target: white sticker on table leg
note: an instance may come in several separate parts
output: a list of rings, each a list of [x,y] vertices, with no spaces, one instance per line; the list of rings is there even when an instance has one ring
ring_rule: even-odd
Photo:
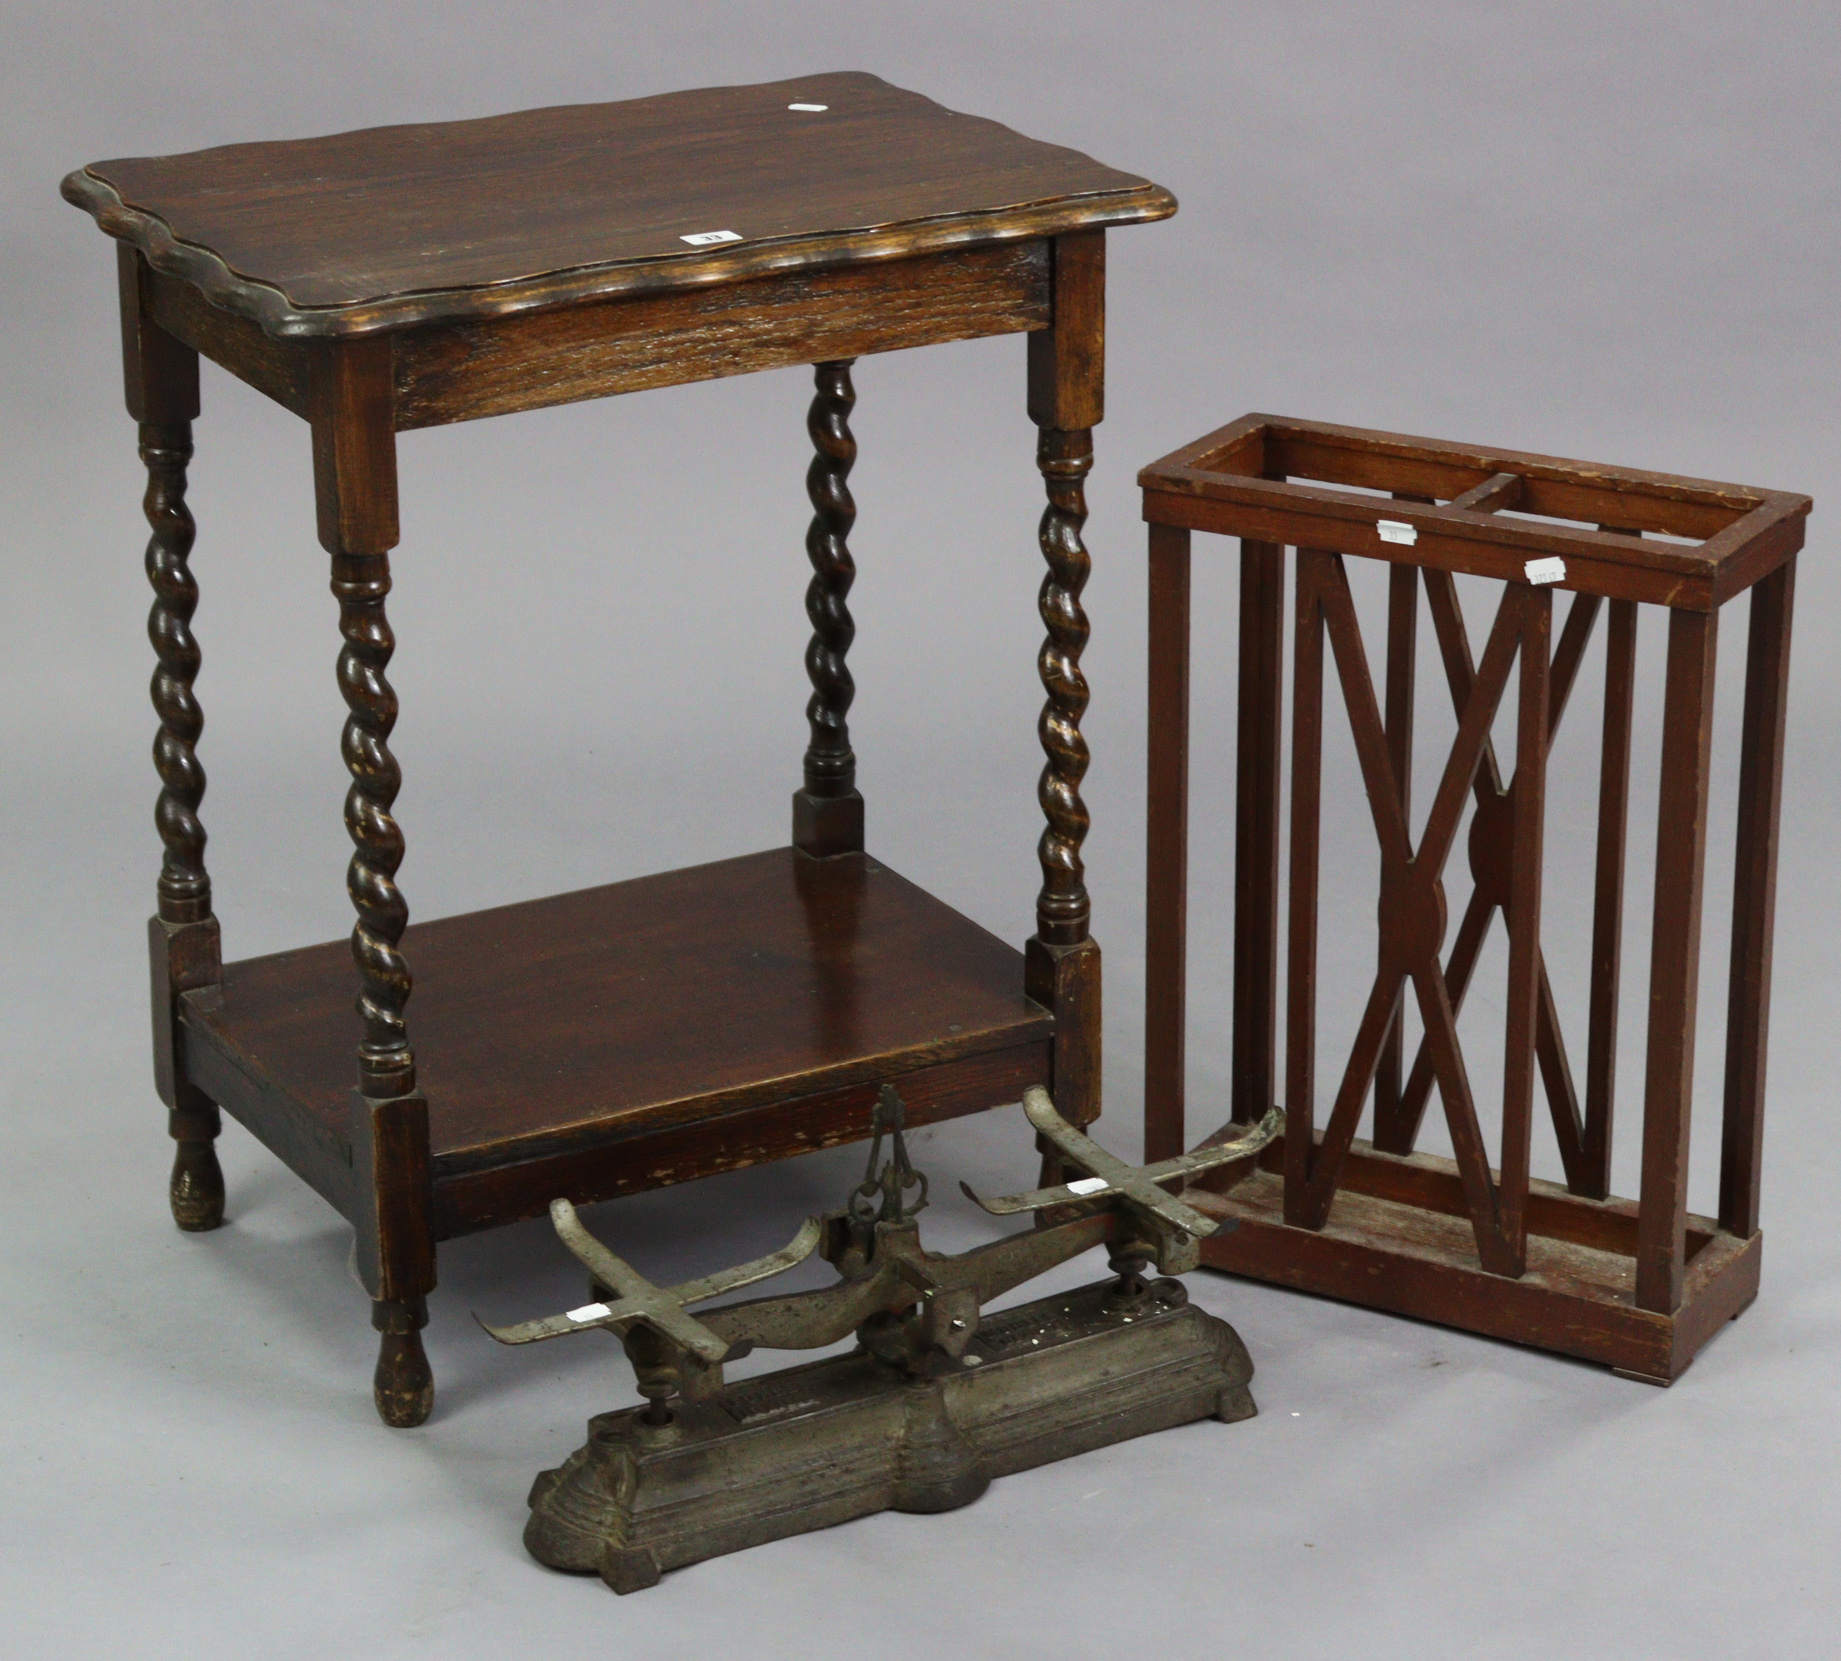
[[[1562,582],[1566,576],[1566,566],[1564,560],[1558,557],[1547,557],[1527,561],[1524,566],[1525,579],[1533,586]]]
[[[607,1316],[610,1312],[610,1306],[605,1303],[594,1303],[565,1312],[569,1320],[579,1323],[585,1323]]]
[[[743,240],[740,234],[730,230],[721,230],[680,236],[679,240],[693,246],[702,246],[732,242]]]
[[[1088,1177],[1069,1182],[1066,1185],[1070,1192],[1076,1195],[1085,1196],[1099,1192],[1109,1186],[1106,1180],[1098,1177]]]
[[[1415,544],[1417,539],[1417,530],[1413,525],[1403,522],[1381,520],[1376,522],[1376,529],[1381,539],[1386,542],[1410,546]]]

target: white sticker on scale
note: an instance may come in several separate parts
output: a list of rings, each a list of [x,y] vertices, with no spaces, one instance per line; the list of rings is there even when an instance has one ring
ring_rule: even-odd
[[[731,230],[719,230],[680,236],[679,240],[693,246],[702,246],[742,241],[741,235]]]
[[[1070,1193],[1081,1196],[1093,1194],[1106,1189],[1109,1185],[1106,1180],[1098,1177],[1088,1177],[1075,1180],[1066,1184]]]
[[[1410,546],[1415,544],[1417,539],[1417,530],[1413,525],[1403,522],[1381,520],[1376,522],[1376,529],[1381,540],[1386,542]]]
[[[585,1323],[607,1316],[610,1312],[610,1306],[605,1303],[594,1303],[565,1312],[569,1320],[579,1323]]]
[[[1525,579],[1534,586],[1562,582],[1567,574],[1564,559],[1557,557],[1547,557],[1527,561],[1524,566]]]

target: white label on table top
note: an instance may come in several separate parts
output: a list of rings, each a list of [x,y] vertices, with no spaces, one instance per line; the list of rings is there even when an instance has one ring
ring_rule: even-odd
[[[1085,1196],[1099,1192],[1109,1186],[1106,1180],[1098,1177],[1086,1177],[1065,1184],[1071,1194]]]
[[[680,240],[692,246],[703,246],[733,242],[743,240],[740,234],[730,230],[719,230],[680,236]]]
[[[565,1312],[569,1320],[579,1323],[591,1322],[606,1316],[610,1313],[610,1306],[605,1303],[594,1303]]]
[[[828,110],[828,106],[824,104],[796,102],[786,106],[791,111],[805,113],[821,113]]]
[[[1413,525],[1404,522],[1381,520],[1375,524],[1381,541],[1410,546],[1415,544],[1417,539],[1417,530]]]
[[[1527,561],[1524,567],[1526,579],[1530,584],[1537,585],[1556,583],[1565,580],[1566,568],[1564,560],[1559,557],[1546,557]]]

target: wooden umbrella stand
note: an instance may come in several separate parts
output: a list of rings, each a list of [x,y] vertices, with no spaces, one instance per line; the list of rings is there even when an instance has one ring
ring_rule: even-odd
[[[1205,1265],[1597,1361],[1629,1376],[1667,1384],[1758,1292],[1759,1181],[1785,709],[1795,564],[1811,502],[1797,495],[1252,414],[1172,454],[1139,475],[1150,532],[1150,712],[1146,1159],[1166,1159],[1183,1147],[1191,531],[1241,538],[1231,1124],[1210,1143],[1263,1116],[1283,1094],[1286,1135],[1259,1156],[1212,1172],[1195,1203],[1241,1225],[1204,1243]],[[1381,857],[1377,971],[1326,1121],[1315,1114],[1324,642],[1340,682]],[[1751,592],[1740,771],[1718,1216],[1690,1215],[1687,1198],[1717,625],[1726,601]],[[1548,751],[1601,613],[1606,647],[1584,1092],[1576,1087],[1540,937]],[[1665,608],[1668,632],[1638,1200],[1611,1197],[1610,1174],[1637,629],[1641,607]],[[1490,1161],[1456,1023],[1495,912],[1508,927],[1508,982],[1500,1150]],[[1412,786],[1415,648],[1422,587],[1458,722],[1415,841]],[[1351,555],[1389,562],[1387,653],[1378,697],[1344,566]],[[1285,549],[1295,550],[1283,1044],[1279,971]],[[1472,658],[1454,575],[1501,579],[1504,591],[1480,657]],[[1469,801],[1470,897],[1448,948],[1444,874]],[[1536,1075],[1550,1107],[1565,1183],[1530,1177]],[[1414,1151],[1435,1086],[1449,1127],[1454,1160]],[[1514,697],[1515,770],[1505,779],[1489,736],[1500,706]],[[1402,1020],[1410,996],[1423,1034],[1413,1054]],[[1554,590],[1574,595],[1556,632]],[[1372,1103],[1372,1139],[1356,1138]]]

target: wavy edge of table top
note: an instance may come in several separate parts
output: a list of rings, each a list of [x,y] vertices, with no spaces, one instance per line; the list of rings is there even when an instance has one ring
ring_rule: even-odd
[[[617,297],[687,289],[821,267],[914,257],[956,248],[1051,236],[1079,230],[1162,220],[1178,211],[1171,192],[1146,179],[1123,188],[914,219],[793,234],[662,255],[573,265],[493,283],[399,291],[333,306],[299,305],[278,285],[239,272],[212,248],[182,238],[158,212],[128,202],[117,188],[91,170],[108,164],[94,162],[67,175],[60,186],[64,199],[89,213],[105,233],[139,250],[155,269],[194,285],[213,305],[254,322],[275,339],[336,340],[435,323],[472,321]]]

